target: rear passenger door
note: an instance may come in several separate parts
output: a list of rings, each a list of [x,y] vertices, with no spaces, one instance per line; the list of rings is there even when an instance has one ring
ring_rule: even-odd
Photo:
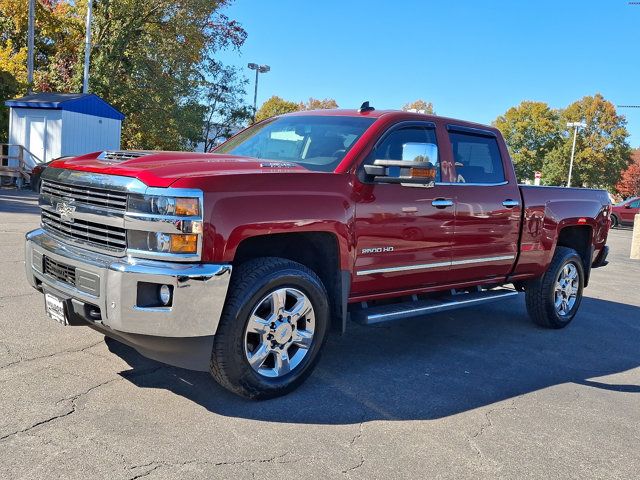
[[[504,278],[511,270],[517,256],[521,213],[520,193],[508,155],[501,146],[494,131],[455,125],[447,125],[448,135],[455,168],[455,177],[450,189],[455,205],[455,219],[450,280],[455,283],[486,281]]]

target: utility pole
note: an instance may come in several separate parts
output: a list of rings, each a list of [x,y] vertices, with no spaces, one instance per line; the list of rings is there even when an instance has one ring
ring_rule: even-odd
[[[566,124],[568,128],[574,127],[574,135],[572,149],[569,169],[567,187],[571,187],[571,181],[574,159],[576,143],[578,128],[585,128],[586,124],[582,122],[570,122]]]
[[[91,26],[92,18],[93,0],[89,0],[87,7],[86,25],[85,38],[85,54],[84,63],[83,84],[83,88],[82,93],[87,94],[89,90],[89,69],[90,63],[91,41]]]
[[[28,93],[31,93],[34,76],[34,40],[35,18],[35,0],[29,0],[28,13],[28,43],[27,66],[27,75]]]
[[[259,65],[255,63],[249,63],[248,68],[256,71],[255,78],[254,94],[253,111],[253,124],[256,120],[257,102],[257,98],[258,84],[259,73],[266,73],[270,71],[270,67],[267,65]]]

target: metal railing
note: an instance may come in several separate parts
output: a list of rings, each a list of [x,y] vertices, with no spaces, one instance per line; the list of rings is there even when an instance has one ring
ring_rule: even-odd
[[[0,144],[0,177],[15,179],[18,184],[25,182],[30,180],[30,175],[33,168],[43,161],[23,146],[16,144]]]

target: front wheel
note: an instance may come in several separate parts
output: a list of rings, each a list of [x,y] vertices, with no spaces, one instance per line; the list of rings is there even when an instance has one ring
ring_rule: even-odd
[[[618,228],[620,223],[618,218],[617,215],[613,214],[611,216],[611,228]]]
[[[548,269],[542,277],[531,282],[527,285],[525,294],[527,310],[534,323],[547,328],[563,328],[569,324],[577,313],[582,298],[584,283],[584,271],[581,257],[575,250],[567,247],[558,247]]]
[[[329,308],[326,290],[315,273],[303,265],[286,259],[265,257],[247,262],[235,269],[224,310],[215,336],[211,362],[211,373],[222,386],[243,397],[255,399],[271,398],[289,393],[304,381],[317,363],[320,350],[325,341],[329,319]]]

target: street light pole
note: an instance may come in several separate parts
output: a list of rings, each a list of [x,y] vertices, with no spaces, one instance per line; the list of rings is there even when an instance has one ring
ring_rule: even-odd
[[[248,63],[248,68],[255,71],[255,82],[254,91],[253,114],[253,124],[256,120],[257,104],[257,97],[258,85],[259,73],[267,73],[271,68],[267,65],[259,65],[255,63]]]
[[[89,70],[90,62],[91,40],[91,28],[92,16],[93,0],[89,0],[87,7],[86,25],[85,36],[85,47],[83,79],[83,89],[82,93],[87,94],[89,89]]]
[[[34,40],[35,18],[35,0],[29,0],[28,11],[28,38],[27,42],[28,46],[27,61],[27,86],[29,93],[31,92],[34,76]]]
[[[566,124],[568,128],[574,127],[574,135],[571,154],[569,170],[568,177],[567,187],[571,187],[571,181],[575,152],[578,128],[582,128],[586,127],[586,124],[581,122],[570,122]]]

